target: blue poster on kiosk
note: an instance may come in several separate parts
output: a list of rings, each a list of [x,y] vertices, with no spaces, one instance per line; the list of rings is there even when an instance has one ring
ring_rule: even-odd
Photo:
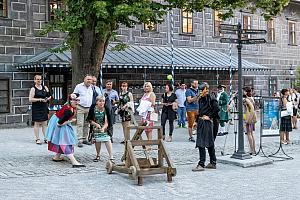
[[[269,98],[271,99],[264,99],[263,104],[264,102],[263,109],[263,132],[267,134],[279,133],[279,99],[275,99]]]

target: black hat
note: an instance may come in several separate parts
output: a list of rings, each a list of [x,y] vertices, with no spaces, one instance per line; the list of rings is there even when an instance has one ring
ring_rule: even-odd
[[[226,90],[226,86],[224,85],[220,85],[222,84],[218,85],[217,89],[218,87],[218,89],[221,88],[225,88]]]

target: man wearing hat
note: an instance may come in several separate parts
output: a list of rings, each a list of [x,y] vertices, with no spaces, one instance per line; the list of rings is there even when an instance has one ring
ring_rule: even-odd
[[[225,90],[226,88],[226,86],[224,85],[219,85],[218,88],[218,92],[217,97],[218,103],[220,110],[219,114],[220,120],[220,126],[218,136],[222,136],[228,134],[228,132],[229,131],[225,130],[225,125],[229,120],[228,105],[229,99],[227,94]]]
[[[196,146],[199,150],[200,159],[196,168],[192,169],[193,172],[200,171],[204,171],[205,168],[212,169],[216,169],[216,158],[214,146],[214,140],[215,138],[213,132],[214,128],[213,123],[214,119],[219,119],[218,111],[219,113],[219,108],[217,100],[213,96],[209,94],[209,86],[207,83],[203,83],[199,86],[200,94],[199,103],[199,107],[197,119],[194,125],[197,126],[197,135]],[[207,147],[210,158],[210,163],[205,166],[206,154],[206,149]]]

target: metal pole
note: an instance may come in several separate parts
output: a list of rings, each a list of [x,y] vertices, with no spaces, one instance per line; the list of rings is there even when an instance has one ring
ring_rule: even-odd
[[[174,25],[173,10],[171,10],[170,13],[170,32],[171,48],[171,66],[172,72],[171,70],[172,76],[172,85],[175,86],[175,80],[174,75],[175,77],[174,68]]]
[[[238,150],[230,157],[243,160],[244,159],[248,159],[252,157],[247,153],[245,152],[244,147],[244,137],[243,118],[243,98],[242,79],[242,69],[241,50],[242,50],[241,37],[242,30],[241,27],[241,23],[238,23],[238,42],[239,42],[237,46],[238,52],[238,120]]]
[[[103,95],[103,74],[102,69],[103,71],[103,66],[101,62],[100,67],[99,78],[100,86],[99,84],[101,92]]]
[[[229,43],[229,52],[230,64],[229,68],[230,82],[229,90],[230,92],[230,99],[232,96],[232,83],[233,79],[232,70],[232,43]],[[231,39],[231,36],[230,37]]]

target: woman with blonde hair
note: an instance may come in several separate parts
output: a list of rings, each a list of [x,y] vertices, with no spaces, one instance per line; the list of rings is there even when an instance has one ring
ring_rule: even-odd
[[[156,95],[154,94],[152,84],[149,82],[145,82],[143,87],[144,91],[144,95],[142,97],[140,101],[140,104],[136,111],[138,111],[140,116],[142,116],[141,120],[143,124],[146,123],[148,127],[149,126],[154,126],[154,121],[149,119],[152,112],[154,112],[155,103],[156,99]],[[145,129],[145,130],[148,140],[151,140],[152,138],[152,129]]]
[[[101,143],[105,143],[109,156],[109,160],[113,163],[112,147],[111,138],[108,133],[107,131],[108,127],[108,122],[107,113],[108,113],[104,106],[105,104],[105,97],[101,95],[96,97],[96,104],[90,107],[87,119],[92,126],[94,127],[93,132],[93,141],[95,144],[96,152],[96,156],[94,160],[92,161],[96,162],[100,161],[100,157]]]

